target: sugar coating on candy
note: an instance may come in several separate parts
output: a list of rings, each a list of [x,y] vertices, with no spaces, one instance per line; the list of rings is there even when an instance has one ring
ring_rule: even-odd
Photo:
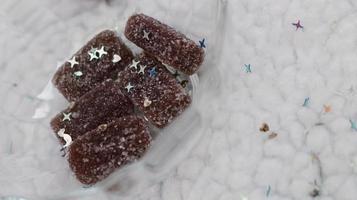
[[[135,14],[128,19],[125,29],[125,36],[131,41],[143,49],[150,54],[156,57],[161,61],[177,69],[186,74],[191,75],[197,71],[204,59],[204,51],[194,42],[181,33],[151,17],[141,14]]]
[[[191,101],[190,97],[176,80],[172,74],[156,59],[148,54],[142,53],[124,70],[119,73],[118,78],[118,82],[124,94],[126,94],[132,101],[137,108],[144,113],[145,117],[151,121],[157,127],[162,128],[171,122],[175,117],[179,115],[190,105]]]
[[[51,121],[51,126],[63,145],[65,143],[64,139],[57,134],[62,128],[66,134],[70,135],[73,141],[81,135],[95,128],[99,125],[104,123],[108,123],[116,118],[133,114],[134,112],[134,106],[128,98],[120,92],[120,88],[113,80],[106,80],[92,90],[84,95],[66,109],[54,117]]]
[[[143,119],[135,116],[127,116],[117,119],[110,123],[101,125],[96,129],[86,133],[73,142],[69,149],[68,160],[71,168],[79,181],[85,184],[90,185],[102,180],[112,173],[116,169],[141,157],[150,146],[151,138],[148,127]]]
[[[105,30],[94,37],[58,69],[52,80],[53,83],[68,101],[74,101],[92,89],[103,81],[110,78],[116,79],[117,73],[130,63],[133,57],[132,52],[128,49],[115,32],[109,30]]]

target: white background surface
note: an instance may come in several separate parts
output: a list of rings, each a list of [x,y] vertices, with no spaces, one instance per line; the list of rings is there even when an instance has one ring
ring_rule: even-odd
[[[214,115],[213,120],[204,122],[206,131],[189,156],[172,171],[164,181],[145,190],[135,199],[192,200],[255,200],[268,199],[275,200],[312,199],[308,193],[317,188],[321,194],[315,199],[328,200],[357,200],[357,131],[352,130],[349,120],[357,121],[357,65],[357,2],[346,0],[265,0],[229,0],[228,4],[225,34],[221,35],[224,40],[222,61],[216,66],[222,77],[220,96],[206,100],[211,109],[202,115]],[[40,151],[55,151],[27,139],[34,137],[41,141],[55,144],[56,141],[43,141],[32,128],[31,122],[18,123],[30,116],[31,111],[27,107],[34,96],[40,92],[57,65],[54,61],[63,61],[76,50],[97,30],[113,26],[126,8],[126,4],[115,0],[109,5],[99,0],[66,0],[56,1],[3,1],[0,6],[1,25],[0,76],[1,80],[0,91],[1,96],[0,133],[5,137],[0,138],[0,194],[13,194],[17,189],[22,195],[37,187],[21,182],[20,170],[37,170],[37,165],[31,166],[25,156],[26,148],[36,148]],[[263,122],[268,123],[272,131],[278,134],[275,139],[268,139],[268,134],[260,132],[259,128]],[[300,19],[304,29],[296,31],[292,23]],[[246,73],[244,64],[251,64],[252,73]],[[331,105],[331,112],[325,113],[323,105]],[[306,97],[311,97],[307,107],[302,106]],[[100,199],[106,198],[99,194],[89,198]],[[42,12],[31,12],[36,8]],[[17,66],[16,70],[8,66]]]

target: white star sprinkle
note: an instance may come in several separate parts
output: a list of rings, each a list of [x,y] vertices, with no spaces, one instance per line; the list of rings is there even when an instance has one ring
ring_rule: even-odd
[[[58,134],[58,136],[62,137],[65,141],[66,142],[64,146],[62,147],[64,148],[68,147],[72,142],[72,139],[70,135],[69,134],[65,134],[65,129],[60,129],[57,134]]]
[[[147,66],[145,65],[140,65],[140,69],[138,73],[140,74],[140,73],[144,74],[146,72],[144,71]]]
[[[143,30],[143,34],[144,34],[143,38],[149,40],[149,36],[150,32],[145,32],[147,31]]]
[[[94,59],[98,59],[97,54],[96,56],[97,50],[97,48],[93,48],[89,51],[88,52],[89,56],[90,54],[90,61],[92,61]]]
[[[121,57],[119,55],[115,54],[114,53],[112,61],[113,63],[117,63],[117,62],[121,61]]]
[[[64,113],[63,112],[63,117],[62,121],[68,120],[69,122],[71,120],[70,117],[72,113],[66,113],[68,114]]]
[[[74,64],[75,65],[80,63],[76,61],[76,57],[74,55],[73,58],[67,61],[68,62],[69,62],[71,66],[69,67],[73,68]]]
[[[131,68],[135,68],[136,71],[138,66],[137,65],[141,62],[139,61],[132,60],[132,64],[128,67]]]
[[[129,91],[135,86],[131,85],[130,81],[126,87],[125,87],[127,90],[127,92],[131,92]]]
[[[104,50],[104,46],[102,46],[101,49],[97,50],[96,53],[99,53],[99,58],[100,58],[104,55],[109,54]]]

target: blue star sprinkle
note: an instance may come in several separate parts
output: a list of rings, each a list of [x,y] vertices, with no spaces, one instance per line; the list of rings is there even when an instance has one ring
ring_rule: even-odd
[[[355,130],[356,132],[357,130],[357,126],[355,122],[350,119],[349,121],[351,125],[351,129]]]
[[[200,48],[206,48],[205,42],[205,38],[203,38],[203,39],[199,41]]]
[[[244,64],[246,72],[247,73],[251,73],[252,72],[251,69],[251,65],[250,64],[246,65],[248,64]]]
[[[304,102],[302,106],[305,107],[307,107],[309,103],[310,99],[309,97],[308,97],[304,99]]]
[[[149,76],[151,77],[155,77],[157,74],[156,67],[154,67],[150,69],[149,72]]]

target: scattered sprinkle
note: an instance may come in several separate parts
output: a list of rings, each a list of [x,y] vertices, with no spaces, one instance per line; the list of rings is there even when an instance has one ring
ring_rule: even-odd
[[[67,61],[68,62],[70,63],[70,67],[73,68],[74,66],[75,65],[80,63],[76,61],[76,57],[74,55],[73,58]]]
[[[203,38],[203,39],[199,41],[199,44],[200,48],[206,48],[205,42],[205,38]]]
[[[146,97],[145,96],[144,103],[144,107],[147,107],[151,105],[152,101],[151,101]]]
[[[149,36],[150,32],[145,32],[147,31],[143,30],[143,35],[144,33],[143,37],[144,39],[149,40]]]
[[[355,122],[350,119],[351,120],[349,120],[351,125],[351,129],[355,130],[356,132],[357,130],[357,126]]]
[[[117,62],[121,61],[121,57],[119,55],[115,54],[114,53],[112,61],[113,63],[117,63]]]
[[[269,185],[266,192],[266,197],[270,197],[269,196],[271,192],[271,186]]]
[[[70,146],[71,142],[72,144],[72,139],[70,135],[69,134],[65,134],[65,129],[60,129],[57,134],[58,134],[58,136],[62,137],[65,141],[66,142],[64,146],[63,145],[63,149],[69,146]]]
[[[63,117],[62,121],[67,121],[65,120],[71,121],[71,117],[70,119],[72,113],[71,112],[69,113],[65,114],[67,113],[63,113]]]
[[[74,71],[74,75],[77,77],[79,77],[83,75],[84,74],[80,71],[76,71],[75,73]]]
[[[150,69],[149,72],[149,76],[151,77],[155,77],[157,74],[156,67],[154,67]]]
[[[127,90],[127,92],[131,92],[129,91],[135,86],[131,85],[130,81],[126,87],[125,87]]]
[[[97,52],[97,48],[93,48],[89,51],[88,52],[88,53],[90,57],[90,61],[92,61],[94,59],[98,59]]]
[[[104,55],[109,54],[104,50],[104,46],[103,46],[98,50],[95,52],[99,54],[98,58],[99,57],[100,58]]]
[[[251,73],[252,72],[251,69],[251,65],[249,64],[244,64],[246,72],[247,73]]]
[[[136,71],[138,67],[137,65],[141,62],[139,61],[132,60],[132,64],[128,67],[130,68],[134,68]]]
[[[324,109],[324,112],[327,113],[331,112],[331,106],[329,105],[323,105]]]
[[[310,99],[310,97],[308,97],[304,99],[304,102],[302,106],[305,107],[307,107],[309,103]]]
[[[269,127],[267,123],[263,123],[259,130],[262,132],[266,132],[269,131]]]
[[[277,137],[278,134],[274,132],[272,132],[268,137],[268,139],[275,139],[273,138]]]
[[[139,69],[138,74],[144,74],[145,72],[145,68],[147,68],[147,66],[145,65],[140,65],[140,71]]]
[[[314,189],[310,192],[310,196],[314,198],[320,195],[320,191],[319,190],[315,188],[316,189]]]
[[[293,26],[296,26],[296,32],[299,28],[303,29],[304,28],[301,24],[299,19],[297,23],[292,23]]]

